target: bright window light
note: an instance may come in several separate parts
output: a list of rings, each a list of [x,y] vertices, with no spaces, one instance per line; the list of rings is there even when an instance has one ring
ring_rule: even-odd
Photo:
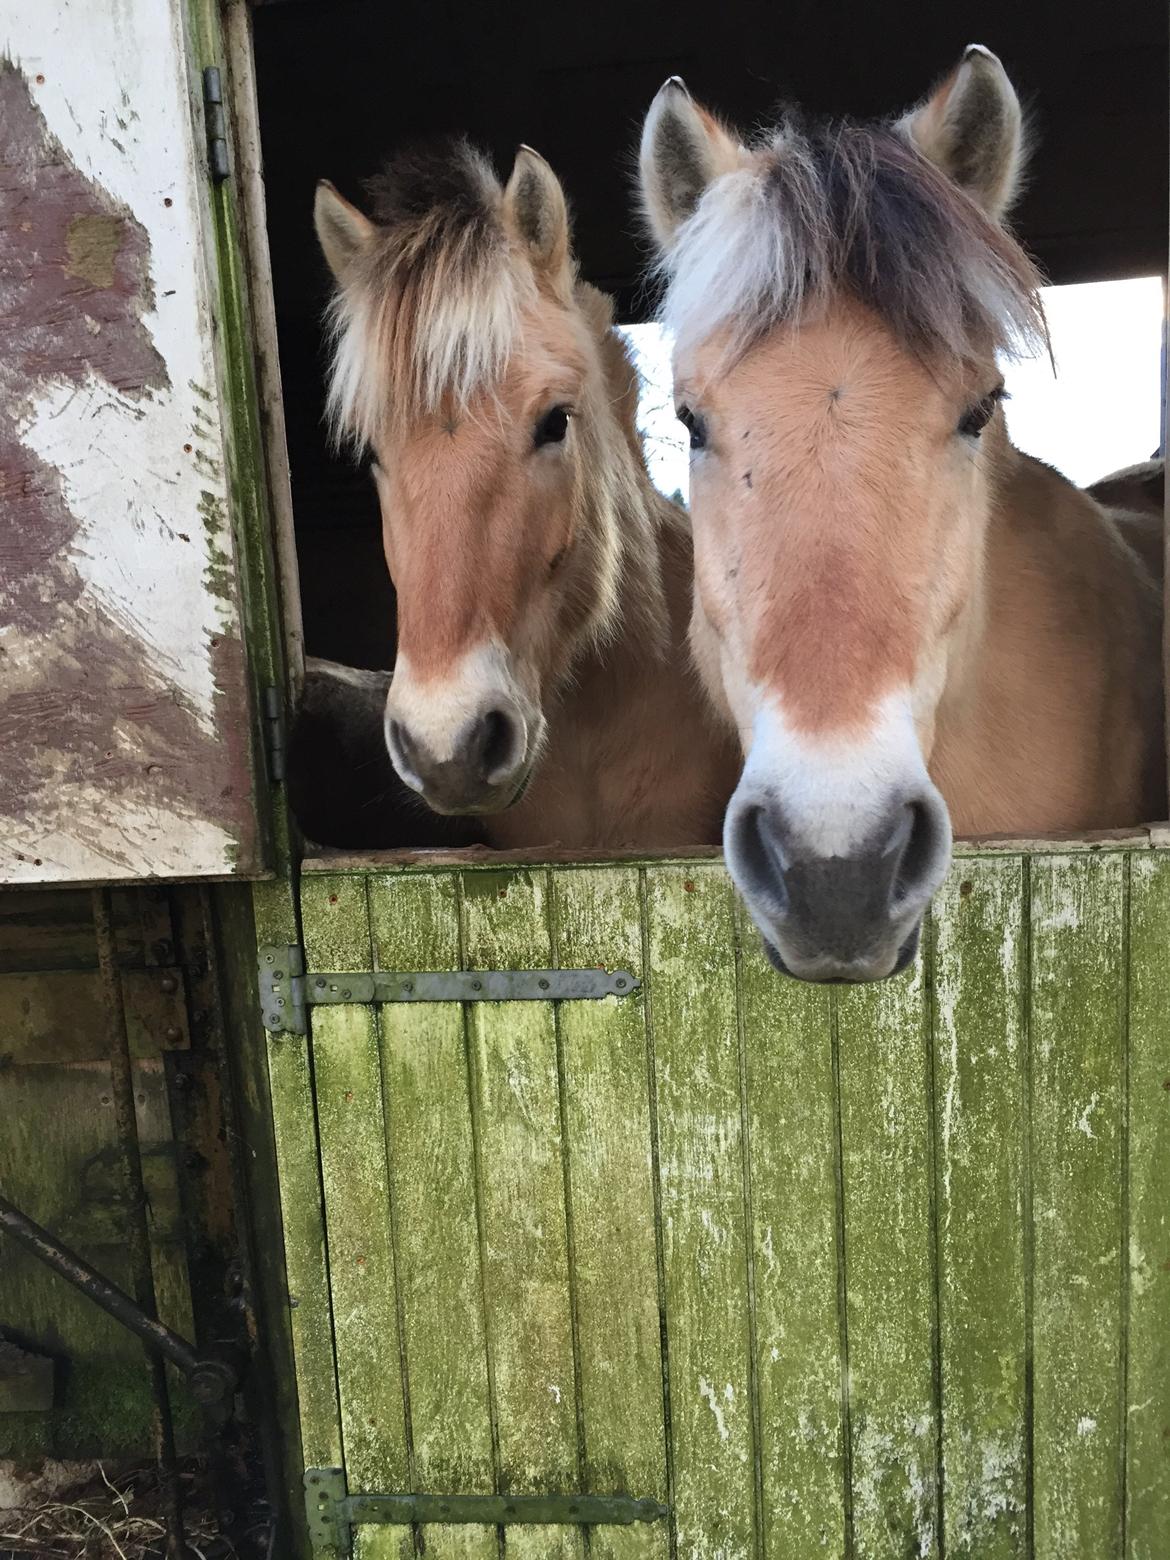
[[[1045,356],[1005,365],[1005,380],[1011,397],[1006,408],[1009,429],[1016,446],[1056,467],[1077,484],[1085,486],[1119,468],[1148,459],[1160,449],[1163,304],[1160,277],[1044,288],[1043,294],[1057,372]],[[638,416],[652,479],[663,493],[688,493],[688,438],[673,416],[669,340],[658,324],[623,326],[643,382]]]

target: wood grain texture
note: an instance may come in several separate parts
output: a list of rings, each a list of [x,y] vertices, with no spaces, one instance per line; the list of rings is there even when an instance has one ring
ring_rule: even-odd
[[[472,1003],[467,1010],[477,1131],[487,1332],[492,1367],[501,1490],[508,1493],[571,1492],[580,1488],[575,1366],[556,1032],[551,1003]],[[463,955],[468,968],[547,968],[551,955],[547,875],[541,871],[463,875]],[[579,1560],[584,1551],[580,1530],[516,1528],[507,1532],[506,1552],[517,1560]]]
[[[390,1492],[409,1488],[408,1442],[401,1362],[377,1014],[373,1007],[343,1004],[316,1008],[312,1014],[312,1040],[345,1473],[349,1492]],[[365,879],[322,880],[302,903],[307,968],[341,972],[371,969],[372,953]]]
[[[584,1484],[591,1494],[620,1492],[667,1501],[660,1315],[658,1302],[655,1212],[644,998],[640,996],[558,1003],[566,1145],[568,1159],[584,1446]],[[562,966],[624,968],[637,975],[642,967],[641,894],[637,868],[598,868],[555,875],[556,962]],[[590,1554],[598,1560],[666,1560],[669,1534],[665,1523],[592,1529]]]
[[[785,1560],[845,1553],[843,1371],[838,1298],[839,1287],[835,1088],[828,989],[779,978],[765,957],[757,934],[740,906],[740,997],[746,1064],[752,1190],[764,1553]]]
[[[879,985],[834,991],[839,1055],[847,1308],[854,1545],[858,1557],[932,1556],[938,1553],[938,1449],[934,1351],[935,1278],[934,1274],[931,1073],[924,1007],[924,967],[921,955],[906,972]]]
[[[936,1101],[935,1135],[945,1553],[995,1560],[1024,1555],[1027,1535],[1027,1359],[1029,1346],[1024,1199],[1027,1137],[1026,876],[1021,858],[989,858],[957,864],[936,897],[933,912],[933,1031]]]
[[[1031,861],[1031,934],[1032,1150],[1034,1257],[1034,1519],[1036,1560],[1090,1555],[1106,1560],[1121,1554],[1124,1387],[1122,1357],[1124,1130],[1124,1034],[1126,991],[1124,908],[1126,861],[1121,857],[1038,858]]]
[[[757,1553],[751,1350],[735,968],[734,910],[731,887],[721,866],[695,865],[646,868],[647,968],[656,1073],[675,1504],[674,1519],[679,1554],[702,1560],[736,1560]]]
[[[479,1244],[475,1149],[464,1016],[459,1004],[383,1004],[380,1010],[385,1119],[391,1176],[392,1214],[411,1420],[411,1488],[419,1491],[473,1494],[495,1492],[492,1423]],[[459,924],[456,879],[447,874],[403,880],[371,879],[371,922],[376,966],[383,969],[438,970],[460,968]],[[498,1552],[494,1529],[429,1525],[421,1530],[431,1560],[485,1560]]]
[[[1128,1287],[1125,1463],[1127,1560],[1159,1560],[1170,1553],[1170,955],[1170,855],[1147,853],[1131,857],[1128,1091]]]

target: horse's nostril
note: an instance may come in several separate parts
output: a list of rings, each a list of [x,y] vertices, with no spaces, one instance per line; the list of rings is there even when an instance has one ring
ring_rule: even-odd
[[[515,720],[504,710],[492,709],[480,718],[472,732],[468,746],[472,766],[483,779],[493,782],[512,769],[517,761],[518,732]]]
[[[417,755],[414,743],[406,726],[397,720],[392,720],[389,724],[390,743],[392,755],[396,752],[402,763],[409,769],[414,769]]]
[[[905,838],[893,880],[891,902],[894,907],[920,893],[925,879],[933,874],[940,842],[934,811],[924,802],[918,800],[908,805],[909,820],[908,829],[904,823]]]

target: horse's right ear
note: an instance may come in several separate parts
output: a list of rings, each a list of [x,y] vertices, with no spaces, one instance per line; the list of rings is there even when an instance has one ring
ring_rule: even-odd
[[[694,101],[680,77],[671,77],[656,94],[643,126],[640,153],[640,183],[642,199],[653,237],[664,251],[670,247],[678,227],[693,213],[707,187],[716,177],[739,166],[740,148],[716,118]]]
[[[328,180],[320,180],[317,186],[314,205],[314,222],[316,233],[327,262],[336,280],[341,281],[355,258],[366,250],[374,237],[375,225],[354,206],[342,197]]]

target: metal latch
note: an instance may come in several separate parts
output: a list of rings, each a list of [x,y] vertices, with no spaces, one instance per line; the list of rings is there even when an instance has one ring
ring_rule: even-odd
[[[308,1526],[314,1547],[331,1548],[348,1556],[353,1526],[374,1525],[433,1525],[470,1524],[489,1526],[574,1525],[583,1526],[611,1526],[664,1520],[670,1508],[653,1498],[636,1498],[623,1494],[470,1495],[423,1493],[405,1494],[347,1494],[343,1469],[308,1469],[304,1477]]]
[[[580,1001],[629,996],[640,988],[640,980],[626,970],[609,971],[601,968],[447,971],[391,971],[305,974],[302,950],[294,946],[265,946],[260,949],[260,991],[265,1027],[275,1033],[307,1034],[307,1007],[313,1005],[431,1002]]]

